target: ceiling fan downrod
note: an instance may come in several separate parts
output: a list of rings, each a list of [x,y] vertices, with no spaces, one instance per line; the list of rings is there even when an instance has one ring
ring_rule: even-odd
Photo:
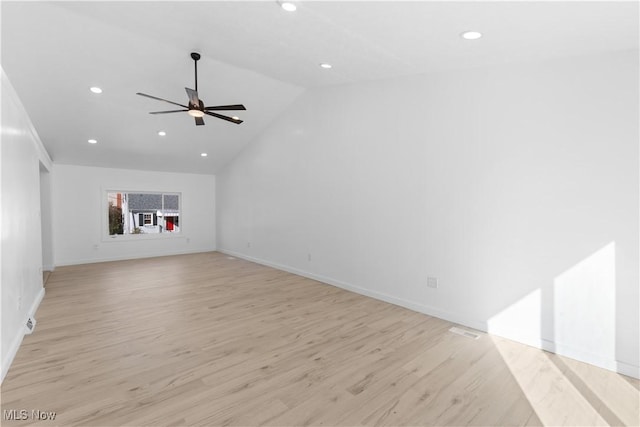
[[[201,57],[201,55],[200,54],[196,52],[192,52],[190,55],[193,60],[194,60],[195,78],[195,88],[194,88],[196,92],[198,91],[198,87],[197,70],[197,62]]]

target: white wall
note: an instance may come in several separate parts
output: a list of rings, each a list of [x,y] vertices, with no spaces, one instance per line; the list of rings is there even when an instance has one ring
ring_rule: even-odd
[[[52,211],[51,188],[51,172],[41,165],[40,170],[40,186],[41,226],[42,248],[42,266],[44,271],[51,271],[55,270],[53,248]]]
[[[639,364],[638,183],[638,51],[436,74],[310,90],[217,176],[218,245],[221,250],[295,272],[434,315],[636,376]],[[427,275],[439,278],[438,289],[426,287]]]
[[[13,87],[2,69],[1,76],[1,144],[0,148],[1,212],[1,284],[0,289],[1,311],[1,380],[4,378],[23,338],[25,325],[28,317],[34,314],[44,294],[42,283],[42,261],[40,199],[40,165],[50,170],[51,161],[31,123]]]
[[[52,179],[54,250],[56,266],[167,255],[216,250],[215,222],[215,176],[205,175],[140,171],[55,164]],[[106,238],[106,190],[180,192],[182,209],[180,221],[181,235],[129,236],[131,240]]]

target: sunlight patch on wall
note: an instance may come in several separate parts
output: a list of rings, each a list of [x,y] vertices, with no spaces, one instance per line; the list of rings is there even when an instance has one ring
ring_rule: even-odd
[[[541,319],[541,289],[536,289],[490,318],[487,322],[487,331],[493,334],[509,338],[535,346],[540,347],[541,345],[540,337]]]
[[[563,354],[589,362],[615,369],[616,311],[616,300],[615,242],[611,242],[555,278],[553,292],[553,324],[555,349],[557,353]]]
[[[566,270],[554,278],[552,289],[536,289],[490,318],[487,323],[488,331],[494,334],[523,340],[524,331],[531,336],[530,342],[535,346],[536,334],[544,348],[551,347],[558,355],[527,347],[522,347],[498,337],[490,337],[541,421],[546,425],[566,424],[577,425],[639,425],[639,391],[629,380],[614,372],[589,365],[585,362],[615,370],[616,322],[616,266],[615,242],[611,242]],[[541,337],[543,324],[548,325],[547,336]]]

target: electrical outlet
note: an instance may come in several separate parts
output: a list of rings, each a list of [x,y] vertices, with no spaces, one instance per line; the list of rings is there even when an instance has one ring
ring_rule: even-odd
[[[437,287],[438,289],[438,279],[434,277],[427,277],[427,287],[436,289]]]
[[[308,261],[311,261],[312,257],[311,259],[311,255],[312,254],[308,253]]]
[[[250,248],[251,246],[251,242],[247,242],[247,248]]]
[[[21,310],[22,304],[22,296],[18,296],[17,301],[17,309],[20,310]]]

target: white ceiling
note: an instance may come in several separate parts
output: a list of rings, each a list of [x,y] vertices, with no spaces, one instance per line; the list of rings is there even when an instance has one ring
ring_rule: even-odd
[[[195,173],[214,173],[259,134],[307,88],[424,73],[638,48],[638,1],[627,2],[506,2],[297,1],[298,10],[292,14],[281,9],[275,1],[121,2],[1,2],[2,66],[14,85],[53,160],[60,163]],[[207,105],[243,103],[248,110],[239,115],[245,122],[241,126],[205,116],[206,126],[195,126],[192,118],[183,113],[153,116],[147,112],[174,108],[167,104],[134,95],[139,91],[185,104],[187,99],[184,87],[193,87],[193,63],[188,54],[197,50],[203,57],[199,64],[199,93]],[[458,35],[465,30],[482,31],[485,37],[476,41],[465,41]],[[97,96],[88,91],[90,86],[99,86],[105,91]],[[335,67],[326,71],[317,65],[324,61]],[[100,143],[91,146],[86,140],[95,137]],[[158,137],[157,130],[165,130],[168,136]],[[200,158],[200,152],[208,152],[208,158]]]

